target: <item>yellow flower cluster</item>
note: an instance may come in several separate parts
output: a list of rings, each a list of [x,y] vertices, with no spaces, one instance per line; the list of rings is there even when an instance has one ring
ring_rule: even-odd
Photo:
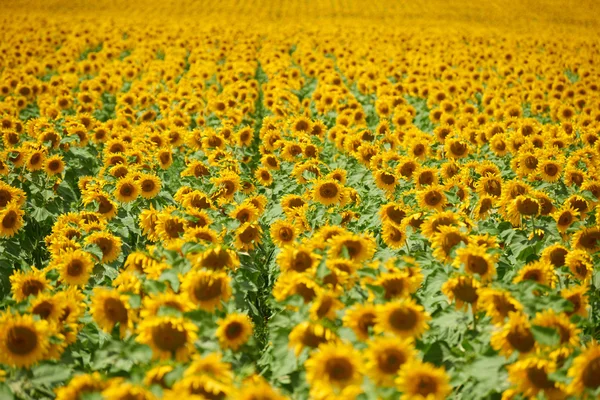
[[[508,0],[473,2],[318,1],[148,1],[103,0],[92,2],[26,0],[0,4],[3,29],[0,58],[0,392],[23,398],[53,396],[60,400],[97,396],[107,399],[379,399],[430,400],[453,398],[597,398],[600,394],[600,148],[599,6],[593,0],[536,2]]]

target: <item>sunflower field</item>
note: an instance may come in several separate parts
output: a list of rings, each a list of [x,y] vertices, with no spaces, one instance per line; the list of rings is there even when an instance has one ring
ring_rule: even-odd
[[[225,400],[283,400],[600,399],[600,4],[595,0],[396,1],[392,0],[145,0],[1,0],[0,9],[0,400]]]

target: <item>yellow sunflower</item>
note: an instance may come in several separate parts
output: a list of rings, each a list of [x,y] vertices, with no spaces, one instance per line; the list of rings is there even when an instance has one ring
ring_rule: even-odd
[[[594,269],[593,259],[586,251],[582,250],[572,250],[565,256],[565,264],[573,276],[583,282],[587,282],[592,276]]]
[[[197,338],[198,327],[194,324],[186,320],[182,317],[162,316],[158,316],[145,319],[137,326],[138,335],[136,339],[139,343],[145,344],[151,347],[153,352],[153,358],[164,360],[173,358],[178,361],[187,361],[195,351],[194,342]]]
[[[12,203],[8,203],[4,209],[0,211],[0,237],[12,237],[20,230],[23,225],[23,217],[24,213],[15,202],[10,202]]]
[[[436,367],[431,364],[413,360],[402,365],[396,382],[398,389],[403,393],[399,400],[444,400],[451,393],[451,387],[449,383],[449,378],[444,369]]]
[[[544,249],[541,254],[541,259],[548,263],[552,264],[554,268],[558,268],[565,265],[565,258],[569,251],[567,248],[557,243],[545,248]]]
[[[586,285],[580,285],[578,286],[573,286],[569,288],[566,288],[561,291],[561,296],[568,301],[573,305],[573,310],[566,312],[568,316],[575,314],[579,315],[585,318],[588,316],[588,311],[587,309],[589,301],[587,295],[590,288]]]
[[[455,301],[456,309],[460,310],[466,308],[470,305],[475,311],[477,308],[477,302],[479,298],[479,294],[478,292],[481,286],[479,282],[471,276],[460,275],[449,279],[443,284],[441,290],[448,298],[450,302]]]
[[[374,329],[375,333],[392,333],[401,337],[411,337],[418,338],[429,328],[427,321],[431,319],[428,313],[412,299],[407,298],[393,301],[380,306],[377,312]]]
[[[382,238],[385,244],[389,247],[393,249],[398,249],[405,245],[407,237],[406,233],[405,228],[398,227],[397,225],[390,223],[384,223],[382,227]]]
[[[351,233],[344,233],[331,238],[329,243],[330,247],[328,254],[328,258],[338,258],[347,253],[349,259],[355,262],[362,262],[371,259],[375,251],[375,243],[373,238],[367,234],[360,235]]]
[[[107,387],[102,392],[103,399],[110,400],[124,400],[128,399],[143,400],[157,400],[157,397],[152,393],[140,385],[136,385],[125,381],[121,378],[114,378],[107,382]]]
[[[251,223],[255,221],[259,216],[259,212],[257,208],[253,205],[249,203],[244,202],[244,203],[238,205],[229,215],[233,218],[237,220],[242,224],[249,222]]]
[[[33,315],[21,315],[6,313],[0,315],[0,363],[14,367],[23,368],[28,368],[43,360],[46,356],[50,346],[50,338],[51,330],[48,322],[44,320],[34,320]]]
[[[431,243],[433,250],[433,256],[442,261],[450,261],[453,248],[461,243],[468,244],[468,235],[461,230],[460,228],[452,226],[440,226],[437,233],[432,236]]]
[[[41,319],[49,321],[51,323],[57,323],[63,315],[64,309],[66,305],[65,303],[67,299],[63,296],[59,294],[51,294],[46,292],[42,293],[32,300],[29,310],[30,314],[36,315]]]
[[[159,316],[159,313],[171,309],[179,311],[180,313],[184,313],[194,309],[194,304],[189,299],[185,293],[177,294],[169,291],[148,295],[143,298],[143,306],[140,312],[140,318],[143,320],[154,317]]]
[[[534,356],[528,358],[522,359],[507,367],[509,375],[509,381],[516,385],[516,390],[528,398],[535,398],[542,393],[548,398],[553,399],[564,398],[565,395],[555,382],[548,376],[557,369],[555,362]]]
[[[318,323],[306,322],[302,322],[294,327],[289,334],[288,346],[293,349],[296,356],[299,356],[304,348],[314,349],[318,348],[321,344],[338,340],[338,339],[334,332],[328,328]]]
[[[138,180],[138,184],[140,189],[140,195],[145,198],[148,199],[154,198],[160,192],[162,184],[160,178],[155,175],[151,174],[141,174]]]
[[[370,341],[366,353],[366,358],[365,367],[370,378],[379,386],[393,387],[395,378],[396,378],[401,367],[405,364],[412,361],[416,355],[416,350],[411,338],[400,339],[393,337],[377,337]]]
[[[192,262],[193,267],[198,269],[200,268],[204,268],[215,271],[229,269],[234,270],[238,268],[240,264],[240,262],[237,252],[219,245],[208,248],[205,250],[193,257]]]
[[[568,315],[561,313],[556,313],[552,308],[541,312],[537,313],[532,322],[533,325],[546,327],[555,329],[559,333],[560,337],[559,346],[566,347],[574,347],[579,345],[579,336],[580,330],[572,323],[571,323]]]
[[[326,398],[338,396],[337,398],[354,399],[362,392],[361,385],[363,379],[362,374],[363,367],[360,353],[350,345],[334,342],[321,345],[317,351],[313,353],[309,359],[305,362],[306,374],[307,380],[310,386],[311,395],[315,398]]]
[[[583,399],[592,398],[591,394],[586,394],[586,390],[595,391],[600,387],[600,346],[593,341],[580,355],[576,357],[568,371],[568,376],[573,379],[568,386],[568,393]]]
[[[446,196],[442,187],[437,185],[433,185],[428,187],[417,192],[417,200],[419,205],[422,209],[426,209],[442,211],[446,205],[447,201]]]
[[[509,321],[505,323],[502,327],[492,334],[490,342],[492,347],[508,358],[513,352],[517,351],[521,354],[527,354],[531,353],[537,348],[535,340],[531,330],[531,325],[526,315],[520,312],[509,312]]]
[[[531,280],[543,285],[548,286],[552,288],[555,287],[558,278],[552,265],[543,261],[536,261],[528,264],[521,268],[512,282],[517,283],[527,280]]]
[[[303,272],[314,270],[319,264],[321,257],[320,255],[314,252],[312,247],[307,245],[298,245],[296,246],[286,246],[278,255],[276,260],[282,272],[286,272],[288,271]]]
[[[503,324],[505,320],[511,312],[522,312],[523,307],[508,291],[487,287],[489,288],[480,288],[478,292],[479,294],[478,306],[483,310],[491,317],[494,324]]]
[[[46,277],[46,272],[43,270],[39,270],[32,265],[30,272],[16,271],[10,276],[11,290],[13,294],[13,298],[18,302],[25,300],[31,295],[35,296],[51,288],[50,282]]]
[[[216,333],[216,337],[218,338],[221,348],[226,349],[231,349],[235,351],[239,349],[239,347],[246,343],[252,335],[253,329],[253,325],[249,317],[246,314],[235,313],[227,315],[225,319],[220,319],[217,321],[218,327]]]
[[[571,247],[575,249],[584,250],[590,253],[594,253],[600,250],[600,227],[594,227],[590,228],[583,228],[578,230],[573,236],[571,242]]]
[[[344,308],[344,304],[339,300],[337,295],[333,292],[329,291],[321,291],[313,301],[310,310],[310,317],[314,320],[319,320],[325,318],[332,320],[336,320],[336,312],[339,310]]]
[[[258,245],[262,242],[262,230],[261,226],[257,223],[249,223],[249,222],[240,226],[235,232],[235,246],[238,250],[251,251]]]
[[[211,311],[216,308],[220,308],[221,301],[227,301],[231,296],[230,277],[224,272],[205,270],[191,270],[183,278],[181,288],[182,292],[186,292],[191,301],[200,308],[207,311]]]
[[[129,300],[129,296],[121,293],[114,289],[107,289],[98,287],[94,288],[90,310],[92,316],[100,328],[109,333],[110,333],[118,322],[120,336],[124,337],[127,332],[133,329],[135,317],[134,313],[130,306]]]
[[[566,205],[559,210],[555,211],[552,215],[556,222],[557,228],[561,233],[565,233],[567,229],[571,226],[572,223],[576,221],[579,216],[579,212],[572,208]]]
[[[144,384],[149,387],[153,385],[157,385],[162,387],[163,389],[167,389],[168,387],[165,381],[165,376],[174,370],[174,366],[167,364],[162,365],[158,365],[149,370],[145,373],[144,380]]]
[[[319,202],[325,206],[329,206],[337,204],[341,201],[342,195],[342,187],[339,182],[333,179],[325,179],[323,180],[317,180],[314,184],[312,191],[312,196],[313,200]]]
[[[359,340],[365,341],[369,339],[372,329],[374,329],[376,321],[378,309],[376,305],[367,303],[368,304],[356,304],[351,308],[346,310],[343,320],[344,326],[351,328]]]
[[[483,282],[491,280],[496,274],[495,257],[487,253],[484,247],[471,244],[466,247],[457,249],[456,253],[456,257],[452,265],[457,268],[464,266],[465,272],[471,275],[478,275]]]
[[[89,394],[98,393],[98,394],[106,388],[107,384],[98,372],[94,372],[90,374],[81,374],[72,378],[67,385],[56,388],[56,400],[71,400],[83,398],[84,394]]]
[[[103,255],[101,261],[104,263],[109,263],[116,260],[121,253],[121,247],[122,243],[121,238],[118,237],[106,232],[94,232],[85,239],[86,243],[90,244],[94,244],[98,246],[101,250]]]
[[[61,262],[59,265],[59,270],[62,281],[69,285],[86,285],[94,267],[94,263],[90,254],[82,250],[71,250],[73,251],[68,251],[61,254]]]
[[[277,220],[272,223],[269,230],[273,243],[279,247],[283,247],[287,245],[291,244],[296,240],[299,235],[299,230],[296,224],[292,223],[287,220]]]

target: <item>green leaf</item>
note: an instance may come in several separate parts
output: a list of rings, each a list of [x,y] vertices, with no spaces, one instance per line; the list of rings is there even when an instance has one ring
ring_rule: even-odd
[[[64,365],[51,365],[46,364],[33,368],[33,377],[31,380],[32,383],[40,385],[49,385],[65,381],[71,376],[72,370]]]
[[[180,283],[179,280],[177,271],[174,269],[170,269],[165,271],[164,271],[159,278],[159,282],[169,282],[170,285],[172,289],[176,292],[178,291]]]
[[[532,325],[531,330],[534,337],[537,342],[543,345],[550,346],[554,346],[560,343],[560,335],[557,329],[535,325]]]

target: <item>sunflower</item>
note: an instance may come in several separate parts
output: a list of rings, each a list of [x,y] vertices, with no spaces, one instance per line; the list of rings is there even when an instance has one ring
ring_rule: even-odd
[[[13,294],[13,298],[18,302],[25,300],[31,295],[35,296],[51,288],[50,282],[46,277],[46,272],[43,270],[39,270],[32,266],[30,272],[16,271],[10,276],[11,290]]]
[[[520,226],[525,218],[534,218],[539,215],[541,210],[540,203],[536,198],[525,195],[520,195],[508,203],[506,218],[513,226]]]
[[[319,202],[324,205],[329,206],[340,203],[342,195],[342,187],[339,182],[333,179],[322,179],[316,181],[313,186],[312,192],[312,196],[313,200]]]
[[[573,275],[578,279],[584,282],[588,281],[591,277],[593,273],[594,269],[593,259],[586,251],[582,250],[572,250],[565,256],[565,264],[569,269],[572,275]]]
[[[322,289],[310,276],[292,271],[280,275],[275,284],[272,291],[273,295],[277,301],[282,301],[294,295],[300,295],[303,299],[305,304],[311,302],[319,293]]]
[[[392,223],[399,227],[401,226],[404,219],[407,215],[407,210],[406,212],[405,206],[400,203],[396,202],[392,202],[381,206],[379,213],[380,218],[383,223]]]
[[[299,230],[296,224],[291,223],[287,220],[277,220],[271,224],[270,229],[270,234],[273,242],[276,246],[281,247],[292,244],[297,238],[299,234]]]
[[[235,230],[235,247],[240,250],[249,251],[254,249],[258,245],[262,242],[262,229],[259,224],[255,223],[250,223],[248,221]]]
[[[537,168],[537,173],[541,176],[544,181],[549,182],[555,182],[559,180],[562,174],[563,164],[557,160],[549,159],[545,159],[538,163]]]
[[[51,323],[58,323],[64,312],[66,298],[59,294],[54,295],[46,292],[39,295],[31,301],[31,305],[29,311],[31,315],[36,315],[41,319],[49,321]]]
[[[439,233],[439,226],[457,226],[461,227],[466,225],[459,219],[459,214],[451,211],[446,211],[444,212],[436,212],[427,217],[421,226],[421,232],[424,236],[428,238],[432,238],[434,234]]]
[[[350,345],[334,342],[324,344],[319,347],[318,351],[314,352],[311,356],[305,363],[307,381],[309,382],[311,394],[314,398],[327,398],[336,396],[346,399],[355,399],[362,391],[360,387],[363,379],[362,374],[363,367],[360,353]]]
[[[124,337],[127,332],[133,329],[135,317],[130,307],[129,296],[118,292],[114,289],[107,289],[98,287],[94,288],[90,310],[92,316],[100,328],[109,333],[111,333],[116,324],[119,324],[120,337]]]
[[[390,194],[393,193],[396,187],[399,182],[394,173],[384,170],[377,170],[374,174],[375,182],[377,187],[386,192]]]
[[[505,320],[511,312],[522,312],[523,306],[508,292],[500,289],[488,288],[480,288],[478,291],[479,296],[478,303],[479,308],[484,310],[492,319],[492,323],[497,324],[503,324]]]
[[[59,265],[59,270],[62,281],[69,285],[86,285],[88,281],[94,266],[94,263],[90,254],[82,250],[71,250],[73,251],[68,251],[61,254],[62,259]]]
[[[592,342],[580,355],[575,358],[567,373],[569,377],[573,379],[568,387],[568,392],[580,398],[594,398],[585,394],[585,390],[596,391],[600,385],[600,345],[594,342]]]
[[[273,176],[269,168],[263,167],[261,167],[256,169],[254,175],[256,179],[261,186],[268,187],[272,185],[273,181]]]
[[[90,374],[81,374],[72,378],[66,386],[58,387],[56,390],[56,400],[67,400],[82,399],[84,395],[89,394],[98,393],[98,394],[106,388],[107,384],[98,372],[94,372]]]
[[[483,282],[493,279],[496,273],[495,261],[496,263],[495,257],[494,257],[487,253],[485,247],[470,244],[466,247],[457,249],[456,253],[456,257],[453,263],[454,267],[459,268],[463,265],[466,273],[473,275],[478,275]]]
[[[535,261],[526,265],[519,270],[517,275],[512,282],[517,283],[528,280],[534,281],[538,283],[552,288],[555,287],[557,280],[558,279],[552,265],[542,261]]]
[[[330,247],[328,254],[328,258],[336,258],[343,257],[346,252],[349,259],[359,263],[371,259],[375,251],[375,244],[373,238],[366,234],[361,235],[350,233],[344,233],[331,238],[329,243]]]
[[[455,301],[456,309],[460,310],[470,305],[474,310],[477,309],[477,302],[479,298],[478,292],[481,286],[481,284],[471,276],[466,276],[460,275],[447,280],[441,287],[441,292],[447,296],[450,302]]]
[[[241,388],[241,393],[237,397],[238,400],[287,400],[288,398],[282,395],[276,390],[270,386],[268,382],[263,378],[257,375],[253,375],[252,377],[247,378]]]
[[[233,218],[237,220],[242,224],[249,222],[254,222],[259,216],[258,210],[255,206],[250,203],[245,202],[237,206],[229,215]]]
[[[213,230],[207,227],[193,227],[185,229],[183,240],[187,242],[199,242],[212,243],[216,244],[220,241],[218,234]]]
[[[412,338],[399,339],[394,337],[378,337],[368,342],[368,348],[366,352],[366,359],[365,366],[369,377],[379,386],[393,387],[395,378],[396,378],[401,367],[405,364],[415,359],[416,353]]]
[[[567,205],[559,210],[555,211],[552,215],[556,222],[557,228],[561,233],[565,233],[569,227],[579,216],[579,212]]]
[[[237,253],[234,251],[218,245],[217,246],[211,247],[203,251],[193,258],[192,263],[193,267],[197,269],[204,268],[217,271],[227,269],[235,270],[241,264]]]
[[[502,354],[508,357],[517,350],[520,354],[528,354],[532,352],[536,349],[536,342],[531,330],[531,325],[526,315],[520,312],[509,312],[508,316],[509,320],[498,330],[492,334],[490,342],[491,346]]]
[[[426,313],[423,307],[419,305],[412,299],[407,298],[393,301],[380,306],[377,312],[374,329],[376,333],[392,333],[401,337],[411,337],[418,338],[429,328],[427,321],[432,318]]]
[[[98,208],[97,212],[103,216],[108,220],[112,219],[117,215],[117,211],[118,207],[116,203],[109,198],[109,195],[103,192],[99,192],[101,193],[84,194],[83,198],[83,202],[86,206],[95,202],[98,204]]]
[[[178,399],[202,400],[207,399],[221,399],[232,398],[233,390],[231,384],[221,382],[205,374],[187,376],[177,381],[173,386],[173,391],[177,394],[173,396],[173,400]]]
[[[59,175],[64,171],[65,165],[61,155],[55,155],[54,156],[48,157],[45,161],[44,165],[44,169],[48,175]]]
[[[189,299],[185,293],[178,294],[168,291],[149,295],[148,295],[143,298],[143,306],[140,312],[140,318],[143,320],[161,315],[170,309],[183,313],[190,311],[194,309],[194,304]]]
[[[585,318],[588,314],[587,305],[588,307],[588,298],[587,294],[589,289],[586,285],[581,285],[579,286],[574,286],[570,288],[566,288],[561,291],[561,295],[563,298],[571,303],[573,307],[573,311],[568,311],[565,313],[569,316],[576,314],[581,316]]]
[[[306,245],[299,245],[295,246],[288,246],[284,247],[277,257],[277,262],[282,272],[290,271],[301,272],[305,272],[313,270],[318,266],[321,258],[317,253],[313,252],[313,247]]]
[[[233,381],[233,375],[230,364],[222,361],[223,355],[220,353],[210,353],[203,356],[194,355],[193,359],[184,372],[184,377],[204,375],[209,377],[215,381],[223,384],[230,385]]]
[[[337,295],[333,292],[329,291],[322,291],[317,295],[312,304],[310,310],[310,317],[314,320],[319,320],[325,318],[332,320],[336,320],[336,312],[339,310],[344,308],[344,304],[339,300]]]
[[[307,203],[301,196],[290,194],[288,194],[281,197],[281,206],[284,212],[284,213],[288,214],[307,205]]]
[[[370,327],[372,330],[375,326],[378,310],[376,305],[367,303],[368,304],[358,304],[347,310],[343,318],[343,322],[344,326],[351,328],[359,340],[365,341],[369,339],[370,335]]]
[[[338,339],[334,332],[328,328],[318,323],[308,322],[302,322],[294,327],[289,334],[288,346],[293,349],[296,356],[298,357],[304,348],[314,349],[318,348],[321,344],[338,341]]]
[[[168,360],[172,357],[178,361],[187,361],[191,354],[195,352],[194,342],[197,338],[198,327],[194,324],[186,320],[182,317],[164,316],[158,316],[143,320],[137,327],[138,334],[136,341],[151,347],[153,352],[153,358],[164,360]]]
[[[384,300],[390,300],[396,298],[408,297],[418,289],[420,285],[420,281],[417,276],[411,276],[407,269],[401,270],[392,270],[389,272],[381,273],[374,283],[375,285],[384,289]]]
[[[403,364],[399,371],[398,377],[396,380],[396,384],[399,390],[403,393],[399,400],[443,400],[450,394],[451,390],[449,382],[449,378],[443,368],[438,368],[431,364],[418,361],[413,359],[413,360]]]
[[[145,373],[144,380],[144,385],[149,387],[153,385],[157,385],[165,389],[169,388],[165,381],[165,376],[174,370],[174,367],[171,365],[165,364],[163,365],[158,365],[149,370]]]
[[[158,176],[151,174],[141,174],[137,182],[139,186],[140,190],[140,195],[146,199],[150,199],[155,197],[160,192],[162,183],[160,178]]]
[[[0,363],[14,367],[27,368],[32,366],[43,360],[46,356],[50,346],[49,338],[51,333],[50,327],[48,322],[44,320],[35,320],[32,315],[16,315],[6,312],[0,315]]]
[[[564,398],[564,394],[558,385],[548,376],[557,369],[556,364],[552,361],[535,356],[520,360],[507,367],[509,376],[509,381],[516,385],[516,390],[528,398],[536,398],[540,393],[544,394],[546,398]]]
[[[192,302],[202,309],[210,312],[216,308],[220,308],[221,301],[227,301],[231,296],[230,277],[224,272],[205,270],[192,270],[184,276],[181,286],[181,290],[186,293]]]
[[[600,227],[596,226],[591,228],[583,228],[577,231],[573,236],[571,243],[571,247],[573,248],[587,251],[589,253],[594,253],[600,250]]]
[[[163,212],[158,213],[155,226],[155,230],[159,238],[165,241],[176,240],[180,238],[185,231],[185,226],[187,221],[183,218],[175,215],[171,215],[170,210],[163,209]]]
[[[423,209],[428,209],[442,211],[446,205],[447,201],[446,196],[441,186],[433,185],[417,192],[417,199],[419,206]]]
[[[131,399],[140,400],[155,400],[158,398],[149,391],[142,387],[142,386],[123,381],[123,378],[114,378],[107,382],[107,387],[102,392],[102,398],[108,400],[127,400]]]
[[[218,327],[216,332],[216,336],[218,339],[222,349],[231,349],[235,351],[239,349],[239,347],[246,343],[252,335],[253,327],[251,320],[246,314],[234,313],[235,314],[230,314],[224,319],[220,319],[217,321]]]
[[[104,263],[109,263],[116,260],[121,253],[121,247],[122,243],[121,238],[118,237],[106,232],[94,232],[85,239],[86,243],[93,244],[98,246],[102,252],[102,257],[101,261]]]
[[[542,252],[541,255],[542,260],[553,265],[555,268],[559,268],[565,265],[565,258],[568,253],[569,252],[567,248],[559,244],[555,244],[545,248]]]
[[[454,247],[462,243],[468,244],[468,236],[457,227],[451,226],[440,226],[437,233],[432,236],[431,245],[433,249],[433,256],[442,261],[449,261],[451,258],[451,253]]]
[[[23,219],[24,211],[20,209],[16,203],[10,202],[0,213],[0,237],[12,237],[20,230],[23,225]]]
[[[220,176],[211,178],[211,182],[215,185],[216,191],[217,189],[216,195],[219,199],[223,199],[223,201],[227,202],[232,200],[236,192],[240,190],[240,183],[241,181],[239,175],[229,170],[224,171],[226,172],[222,172]]]
[[[566,314],[558,313],[551,309],[550,309],[537,313],[532,321],[533,325],[556,329],[560,336],[559,346],[566,347],[576,347],[579,343],[579,335],[580,331],[574,324],[570,322],[569,318]]]

